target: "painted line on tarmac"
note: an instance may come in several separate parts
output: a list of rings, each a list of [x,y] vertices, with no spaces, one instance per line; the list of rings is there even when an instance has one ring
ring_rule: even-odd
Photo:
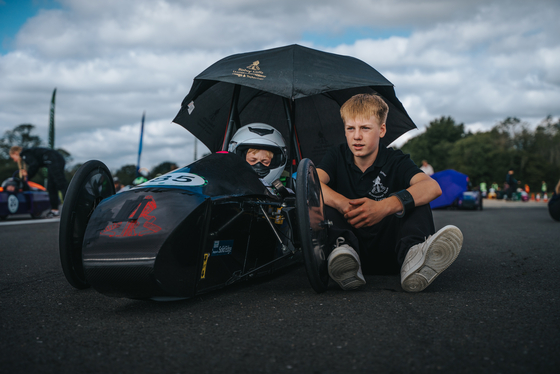
[[[50,219],[45,219],[25,220],[12,221],[4,222],[0,222],[0,226],[18,225],[33,224],[39,224],[46,223],[59,222],[61,218],[48,218]]]

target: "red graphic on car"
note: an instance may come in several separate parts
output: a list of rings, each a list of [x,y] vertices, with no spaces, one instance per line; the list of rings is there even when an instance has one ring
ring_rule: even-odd
[[[152,195],[148,195],[141,200],[133,211],[127,216],[128,220],[121,222],[114,222],[108,225],[100,234],[101,235],[112,237],[120,237],[143,236],[159,232],[163,228],[153,223],[157,218],[153,215],[149,215],[158,207]]]

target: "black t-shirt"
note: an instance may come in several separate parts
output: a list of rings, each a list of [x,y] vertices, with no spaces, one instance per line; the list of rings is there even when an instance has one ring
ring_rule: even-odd
[[[325,155],[317,167],[329,174],[330,179],[328,186],[337,192],[350,199],[366,197],[379,201],[387,198],[391,194],[410,187],[410,181],[414,175],[422,172],[410,158],[401,151],[380,146],[377,157],[373,164],[364,173],[353,163],[353,155],[347,144],[343,143],[330,149]]]
[[[49,167],[52,165],[62,165],[64,168],[64,158],[56,151],[52,149],[48,148],[38,147],[32,148],[25,148],[21,151],[20,156],[27,165],[28,179],[31,179],[37,172],[41,167]]]

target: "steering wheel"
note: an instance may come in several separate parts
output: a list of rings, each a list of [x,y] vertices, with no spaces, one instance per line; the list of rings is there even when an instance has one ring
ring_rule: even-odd
[[[319,178],[315,167],[313,163],[310,159],[303,159],[298,166],[296,184],[296,207],[298,226],[305,267],[309,281],[313,289],[318,293],[326,291],[328,286],[329,278],[327,266],[327,260],[324,249],[327,244],[328,224],[325,220],[324,209],[324,203]]]

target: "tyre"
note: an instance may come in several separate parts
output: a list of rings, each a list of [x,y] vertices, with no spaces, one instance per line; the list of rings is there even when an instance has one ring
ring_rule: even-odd
[[[100,161],[93,160],[87,162],[80,167],[69,184],[61,213],[59,235],[59,248],[61,264],[67,281],[74,287],[78,289],[84,289],[89,287],[84,271],[82,260],[82,248],[84,235],[90,218],[97,206],[102,200],[115,194],[114,184],[109,169]]]
[[[296,207],[298,226],[301,246],[306,270],[308,278],[313,289],[319,293],[323,292],[327,290],[329,280],[327,260],[324,250],[327,243],[327,226],[324,215],[324,202],[319,179],[314,165],[312,161],[308,159],[303,159],[298,166],[296,185]]]

